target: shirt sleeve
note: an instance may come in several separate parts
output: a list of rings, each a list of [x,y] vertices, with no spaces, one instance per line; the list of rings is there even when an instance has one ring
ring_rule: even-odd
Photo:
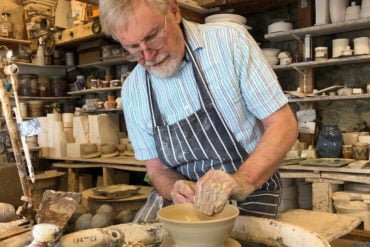
[[[146,160],[158,157],[155,145],[155,142],[153,137],[152,122],[150,115],[146,86],[145,81],[145,73],[136,67],[130,74],[130,75],[125,81],[122,88],[121,93],[122,98],[125,122],[129,138],[133,147],[136,159],[141,160]]]

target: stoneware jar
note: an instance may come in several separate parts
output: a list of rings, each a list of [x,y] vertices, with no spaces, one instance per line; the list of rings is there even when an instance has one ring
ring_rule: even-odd
[[[368,144],[366,143],[359,143],[359,142],[353,145],[353,158],[359,160],[367,160],[368,158],[368,152],[367,147],[368,149]]]
[[[342,157],[342,151],[343,139],[342,134],[337,125],[327,125],[323,126],[320,132],[317,143],[317,149],[319,157],[324,158],[338,158]]]

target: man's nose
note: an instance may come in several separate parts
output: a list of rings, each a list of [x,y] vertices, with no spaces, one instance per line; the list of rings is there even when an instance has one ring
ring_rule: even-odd
[[[150,61],[154,60],[154,59],[158,52],[157,50],[153,50],[153,49],[148,48],[142,51],[144,59],[146,60],[144,61]]]

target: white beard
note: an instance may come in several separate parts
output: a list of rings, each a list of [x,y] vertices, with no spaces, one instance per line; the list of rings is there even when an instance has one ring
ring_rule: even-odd
[[[158,56],[157,56],[154,61],[148,62],[145,63],[144,66],[148,72],[159,78],[167,78],[173,76],[178,70],[181,64],[181,58],[175,57],[171,57],[167,54],[162,54]],[[157,66],[152,66],[162,62],[163,62],[161,65]]]

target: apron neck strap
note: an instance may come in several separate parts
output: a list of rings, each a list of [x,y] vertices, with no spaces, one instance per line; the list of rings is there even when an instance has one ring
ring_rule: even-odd
[[[186,40],[184,28],[182,22],[180,25],[183,31],[185,39],[185,52],[186,52],[185,56],[189,56],[191,64],[196,83],[197,83],[198,91],[199,99],[200,97],[201,108],[205,108],[205,106],[214,103],[214,101],[207,84],[205,79],[197,62],[193,53]],[[149,72],[146,70],[146,78],[147,90],[150,108],[153,126],[154,127],[161,125],[165,125],[165,121],[162,117],[159,108],[155,95],[153,92],[153,90]]]

